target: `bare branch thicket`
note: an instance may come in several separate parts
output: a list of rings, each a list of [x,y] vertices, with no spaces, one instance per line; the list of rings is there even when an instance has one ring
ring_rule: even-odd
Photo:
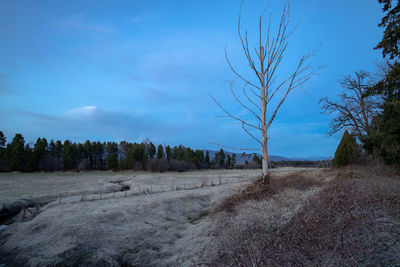
[[[359,137],[366,135],[370,129],[373,118],[378,114],[379,108],[379,101],[373,96],[367,95],[368,88],[373,85],[369,74],[362,70],[355,73],[355,77],[346,76],[339,82],[342,88],[344,89],[338,100],[334,100],[327,98],[323,98],[319,101],[322,109],[322,113],[336,114],[336,117],[333,118],[330,124],[330,129],[328,133],[331,136],[345,129],[348,129],[354,133]]]
[[[246,115],[251,115],[253,119],[251,122],[246,116],[241,116],[223,107],[221,103],[211,96],[214,101],[225,114],[228,117],[240,123],[244,131],[253,139],[262,146],[262,155],[263,178],[269,180],[268,159],[268,130],[275,118],[279,110],[287,98],[290,92],[297,88],[302,87],[319,68],[313,68],[309,63],[311,58],[316,55],[318,51],[316,50],[300,57],[293,71],[286,77],[278,76],[278,71],[283,59],[289,43],[288,39],[297,27],[297,25],[291,30],[289,30],[290,14],[290,5],[284,5],[279,24],[274,33],[271,26],[272,14],[270,14],[268,23],[263,27],[263,19],[265,11],[260,15],[258,30],[258,44],[254,47],[254,51],[249,48],[248,34],[246,29],[243,33],[241,26],[241,20],[242,6],[241,4],[238,20],[238,34],[241,44],[242,50],[252,73],[254,74],[253,79],[246,77],[237,71],[230,60],[225,47],[225,57],[230,68],[242,85],[239,92],[231,81],[230,90],[234,100]],[[255,136],[261,133],[261,139]]]

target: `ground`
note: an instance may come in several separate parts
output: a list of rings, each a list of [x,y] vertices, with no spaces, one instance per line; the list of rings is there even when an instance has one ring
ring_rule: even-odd
[[[32,266],[77,265],[108,266],[181,266],[204,265],[248,265],[273,264],[273,256],[267,259],[258,257],[270,253],[263,250],[265,240],[301,240],[295,236],[302,232],[315,231],[312,227],[318,223],[308,223],[306,231],[292,227],[284,231],[293,235],[279,234],[284,228],[293,224],[297,227],[307,214],[312,214],[315,209],[322,211],[320,195],[329,196],[339,176],[339,171],[307,168],[281,168],[273,170],[271,184],[267,187],[257,182],[258,170],[224,170],[158,174],[154,173],[122,172],[118,173],[108,172],[23,174],[1,174],[0,185],[8,185],[11,192],[1,193],[0,197],[8,205],[20,197],[28,197],[24,190],[31,189],[33,196],[45,197],[47,193],[55,196],[62,194],[62,199],[56,198],[46,205],[20,212],[15,222],[0,230],[0,266],[28,265]],[[323,265],[330,262],[334,265],[341,262],[335,261],[315,262]],[[347,179],[354,184],[353,173]],[[385,218],[389,222],[392,218],[388,212]],[[12,186],[14,180],[14,185],[25,183],[22,187]],[[316,216],[306,219],[312,222]],[[394,188],[397,182],[393,182],[390,187]],[[320,212],[326,218],[330,218],[327,214]],[[398,253],[395,242],[394,253]],[[274,248],[274,243],[266,244]],[[46,191],[47,184],[50,189]]]

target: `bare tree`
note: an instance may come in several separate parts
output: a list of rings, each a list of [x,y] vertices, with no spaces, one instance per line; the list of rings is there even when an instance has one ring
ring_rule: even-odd
[[[258,30],[258,43],[254,48],[254,50],[249,48],[247,30],[245,30],[243,35],[241,28],[241,15],[242,5],[241,5],[238,22],[238,33],[241,43],[242,49],[251,70],[251,73],[255,74],[254,79],[248,78],[241,74],[233,67],[225,49],[225,53],[228,64],[232,71],[243,85],[239,94],[235,89],[234,82],[231,83],[231,92],[235,100],[239,105],[241,109],[252,116],[252,120],[240,115],[236,115],[225,108],[212,96],[215,102],[228,117],[240,123],[244,131],[261,145],[262,153],[262,178],[268,183],[270,174],[268,167],[268,130],[282,105],[291,91],[302,86],[317,71],[309,65],[310,58],[316,54],[316,50],[300,57],[292,72],[286,76],[278,76],[280,67],[289,43],[288,39],[291,35],[296,27],[290,31],[288,27],[290,19],[290,5],[284,5],[279,25],[275,31],[271,27],[271,14],[267,23],[263,27],[263,19],[265,11],[260,15]],[[261,138],[255,137],[261,133]]]
[[[330,129],[328,133],[329,135],[333,135],[345,129],[348,129],[353,132],[359,137],[366,135],[370,129],[372,120],[377,115],[379,108],[379,102],[376,97],[370,96],[367,93],[368,88],[373,84],[368,73],[362,70],[355,73],[355,77],[346,76],[339,82],[342,88],[344,89],[338,100],[334,100],[326,98],[321,98],[320,103],[323,113],[336,114],[330,124]]]

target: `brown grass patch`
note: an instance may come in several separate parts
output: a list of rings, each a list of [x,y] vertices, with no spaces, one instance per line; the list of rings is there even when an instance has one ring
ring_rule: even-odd
[[[236,206],[246,201],[253,200],[264,200],[283,191],[284,189],[288,188],[292,188],[300,190],[306,190],[313,186],[321,186],[322,182],[314,178],[307,177],[305,172],[290,175],[280,178],[276,178],[272,177],[269,183],[264,182],[261,178],[254,181],[248,186],[239,192],[223,200],[223,201],[213,208],[212,213],[218,213],[223,211],[228,212],[233,212]]]
[[[328,184],[324,189],[310,198],[306,205],[287,223],[273,227],[266,227],[266,222],[258,222],[245,225],[245,229],[233,227],[235,220],[226,216],[231,226],[226,228],[225,232],[216,233],[219,244],[218,257],[207,263],[211,265],[256,266],[322,266],[400,266],[400,181],[397,177],[379,176],[373,175],[366,169],[352,169],[340,170],[336,179]],[[233,204],[247,198],[255,199],[263,198],[279,191],[276,183],[270,190],[266,189],[261,190],[254,182],[250,187],[254,191],[244,191],[242,197],[236,196],[234,200],[227,201],[223,207],[233,207]],[[280,186],[288,186],[287,183],[293,182],[291,186],[299,188],[307,188],[299,179],[287,179],[282,181]],[[234,228],[236,239],[224,239],[224,236],[231,235]],[[257,189],[262,194],[256,197]]]

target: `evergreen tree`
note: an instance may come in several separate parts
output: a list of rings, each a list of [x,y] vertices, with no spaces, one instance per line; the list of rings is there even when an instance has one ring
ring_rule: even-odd
[[[80,155],[80,151],[78,144],[74,142],[73,144],[72,142],[72,147],[73,163],[73,167],[71,168],[75,168],[77,167],[77,163],[82,159]]]
[[[209,151],[206,151],[205,162],[207,166],[207,168],[210,168],[211,164],[209,153]]]
[[[363,141],[365,148],[374,155],[379,152],[387,164],[396,165],[400,170],[400,65],[399,61],[400,55],[399,45],[400,41],[400,2],[394,3],[396,1],[386,0],[378,0],[379,3],[383,4],[383,11],[385,15],[378,26],[384,28],[384,35],[381,41],[375,49],[382,49],[383,57],[389,56],[390,61],[388,63],[388,70],[384,78],[371,88],[371,93],[383,97],[382,113],[376,117],[373,126],[371,130]]]
[[[51,156],[53,157],[57,157],[56,146],[56,145],[53,139],[52,138],[49,144],[49,151]]]
[[[384,28],[384,35],[382,39],[379,43],[374,49],[382,49],[383,57],[389,56],[390,59],[398,58],[400,55],[399,47],[400,31],[400,26],[399,22],[400,14],[400,3],[398,0],[396,5],[392,9],[392,5],[394,1],[390,0],[378,0],[379,3],[384,5],[382,10],[386,13],[382,19],[378,26]]]
[[[148,148],[148,155],[151,160],[156,154],[156,148],[155,146],[151,141]]]
[[[258,156],[257,154],[254,154],[252,159],[253,163],[255,163],[257,165],[261,165],[261,160]]]
[[[107,142],[106,148],[107,156],[107,160],[108,168],[109,168],[113,169],[118,167],[118,154],[119,150],[118,148],[118,144],[114,142]]]
[[[25,145],[25,140],[21,134],[16,134],[11,143],[11,156],[10,167],[12,171],[20,171],[24,170],[25,166],[26,157],[24,143]]]
[[[349,164],[354,163],[357,161],[357,144],[354,137],[353,137],[349,134],[347,130],[346,130],[341,140],[335,153],[335,156],[333,160],[333,166],[336,167],[340,167],[345,166]]]
[[[99,142],[93,142],[93,146],[95,147],[95,152],[94,167],[97,169],[102,169],[104,168],[103,163],[104,148],[104,144],[98,141]]]
[[[95,148],[95,144],[94,142],[92,146],[92,144],[88,139],[83,146],[83,157],[87,159],[88,159],[89,163],[89,168],[92,169],[94,164],[94,156]]]
[[[203,151],[199,150],[196,150],[195,153],[195,163],[198,169],[202,168],[204,165],[204,155]]]
[[[229,153],[226,157],[225,168],[228,169],[231,167],[232,162],[231,161],[231,157]]]
[[[236,163],[236,154],[232,154],[231,161],[232,168],[233,167],[235,167]]]
[[[63,158],[64,168],[67,169],[73,169],[74,167],[74,154],[73,147],[71,141],[67,140],[65,140],[63,146]]]
[[[164,150],[162,145],[161,144],[158,146],[157,153],[157,158],[159,159],[163,159],[164,157]]]
[[[220,151],[215,154],[215,161],[219,168],[221,168],[225,166],[225,154],[222,148],[221,147]]]
[[[61,158],[62,157],[64,152],[64,148],[62,142],[59,140],[57,140],[55,144],[56,146],[56,154],[57,158]]]
[[[132,169],[134,165],[134,145],[131,143],[124,142],[122,147],[120,143],[120,148],[121,150],[123,146],[124,153],[124,157],[120,159],[119,165],[121,169]]]
[[[43,139],[39,138],[38,138],[34,146],[32,153],[30,153],[29,158],[28,156],[29,160],[27,166],[27,170],[30,171],[35,171],[40,170],[39,166],[39,162],[43,159],[46,154],[48,143],[47,145],[47,141],[44,137]]]
[[[4,132],[0,131],[0,171],[2,167],[5,166],[5,154],[4,156],[5,152],[6,142],[6,138],[3,133]]]
[[[0,150],[4,149],[6,145],[6,138],[3,133],[4,132],[0,131]]]
[[[166,156],[168,161],[170,161],[170,160],[172,156],[172,154],[170,146],[168,145],[165,150],[166,152]]]

